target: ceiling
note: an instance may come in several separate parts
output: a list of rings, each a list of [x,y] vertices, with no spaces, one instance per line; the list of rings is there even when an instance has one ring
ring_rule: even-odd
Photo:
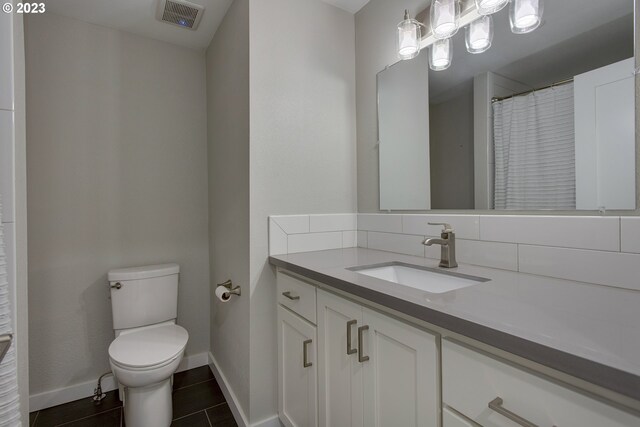
[[[204,6],[205,10],[198,29],[194,31],[160,22],[155,17],[159,0],[44,0],[47,11],[95,24],[194,49],[206,49],[233,0],[187,0],[193,3]],[[370,0],[321,0],[352,13],[359,11]]]
[[[371,0],[321,0],[326,3],[330,4],[347,11],[351,13],[356,13]]]
[[[451,68],[443,71],[429,73],[431,103],[439,103],[455,95],[457,91],[470,86],[474,76],[491,71],[534,87],[551,83],[612,62],[622,53],[625,59],[633,55],[633,2],[626,0],[563,0],[545,2],[543,24],[531,34],[513,34],[509,26],[508,7],[494,15],[494,38],[492,46],[488,51],[475,55],[466,52],[464,37],[465,32],[462,28],[453,38],[453,55]]]
[[[104,26],[190,48],[199,49],[204,49],[208,46],[224,16],[232,0],[189,0],[190,2],[204,6],[205,10],[199,26],[195,31],[175,26],[158,21],[155,17],[158,4],[158,0],[45,0],[47,11],[95,24]]]

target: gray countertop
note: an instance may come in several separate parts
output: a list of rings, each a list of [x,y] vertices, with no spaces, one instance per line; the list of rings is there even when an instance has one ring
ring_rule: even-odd
[[[350,248],[271,256],[270,263],[354,295],[549,367],[640,401],[640,292],[489,268],[461,264],[452,271],[492,279],[487,282],[440,294],[434,294],[361,274],[347,269],[351,267],[398,261],[421,266],[436,267],[439,261],[435,260],[361,248]]]

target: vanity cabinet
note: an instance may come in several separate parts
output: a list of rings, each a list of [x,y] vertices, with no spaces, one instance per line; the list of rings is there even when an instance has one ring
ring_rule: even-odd
[[[319,426],[388,426],[392,425],[413,426],[438,426],[439,419],[438,376],[438,353],[437,336],[324,291],[317,290],[319,394]]]
[[[278,402],[280,419],[286,427],[315,427],[317,423],[317,367],[315,354],[316,346],[316,330],[315,326],[283,307],[279,305],[277,318],[278,324]]]
[[[548,377],[537,374],[513,362],[491,355],[453,338],[445,331],[438,335],[319,288],[292,275],[278,271],[278,369],[279,417],[286,427],[379,427],[396,426],[445,427],[509,427],[522,426],[559,427],[639,427],[640,423],[638,416]]]

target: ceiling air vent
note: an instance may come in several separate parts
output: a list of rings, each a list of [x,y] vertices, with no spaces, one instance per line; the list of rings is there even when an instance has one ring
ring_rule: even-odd
[[[185,28],[195,30],[198,26],[204,11],[204,7],[187,1],[179,0],[160,0],[156,17],[161,21],[165,22]]]

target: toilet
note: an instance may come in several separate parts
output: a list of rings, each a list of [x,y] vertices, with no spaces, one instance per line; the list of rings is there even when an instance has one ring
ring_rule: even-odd
[[[172,419],[172,378],[182,359],[188,339],[188,331],[176,324],[179,268],[178,264],[163,264],[142,267],[115,269],[108,272],[115,339],[110,345],[108,350],[111,369],[118,382],[124,406],[124,414],[127,427],[169,427]]]

